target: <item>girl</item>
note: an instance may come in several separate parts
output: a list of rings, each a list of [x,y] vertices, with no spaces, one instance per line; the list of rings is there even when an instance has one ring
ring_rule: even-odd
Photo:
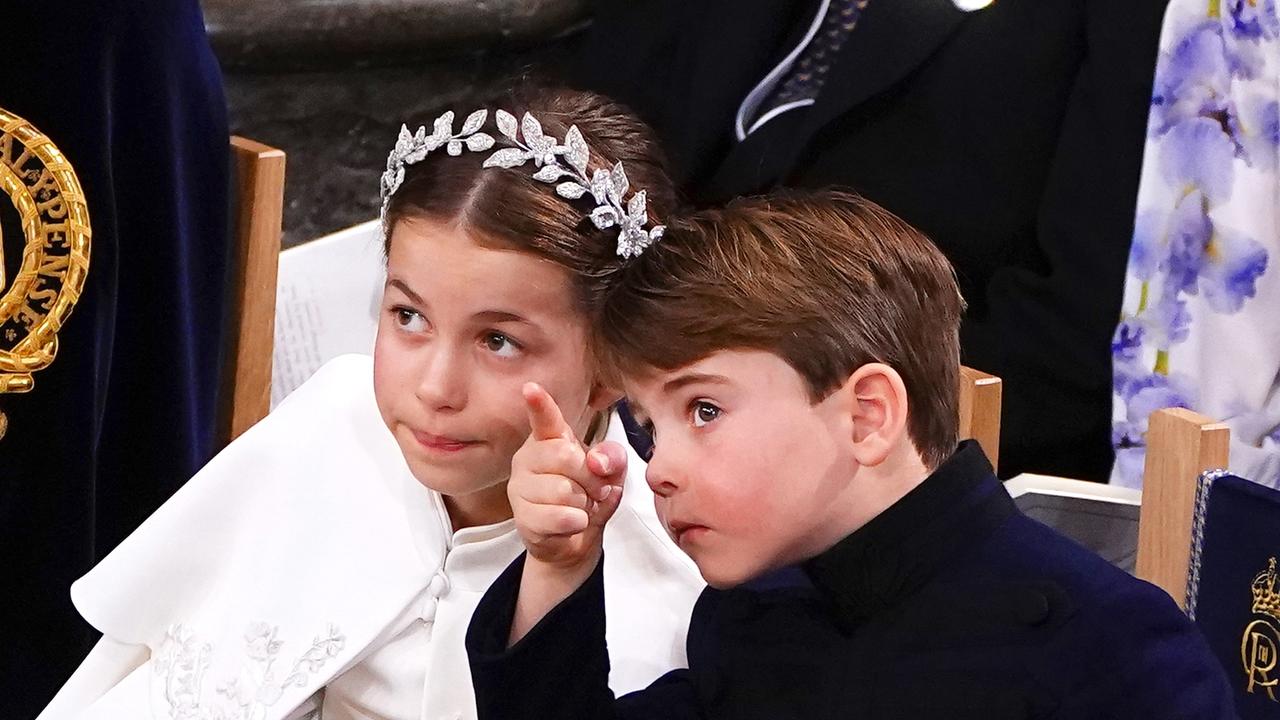
[[[674,205],[673,192],[649,132],[624,109],[596,96],[572,91],[528,91],[457,119],[449,112],[415,135],[402,131],[382,180],[387,280],[373,360],[352,355],[332,361],[262,422],[226,449],[102,563],[71,588],[78,610],[105,636],[40,718],[232,718],[464,718],[476,714],[463,640],[470,614],[485,589],[521,550],[505,489],[512,457],[529,433],[521,386],[531,380],[545,386],[583,442],[626,436],[610,408],[618,397],[596,364],[589,328],[603,289],[598,279],[626,260],[619,253],[657,238],[654,221]],[[641,462],[631,456],[621,506],[604,539],[611,563],[610,610],[630,619],[612,630],[613,686],[619,693],[640,687],[682,662],[686,620],[702,584],[695,570],[665,536],[654,513]]]

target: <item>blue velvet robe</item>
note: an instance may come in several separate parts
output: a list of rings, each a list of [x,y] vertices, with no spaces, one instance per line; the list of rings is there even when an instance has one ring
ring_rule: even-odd
[[[0,655],[6,717],[34,717],[87,652],[94,636],[72,607],[67,589],[176,490],[212,454],[230,243],[228,123],[219,67],[211,51],[197,0],[15,0],[0,3],[0,25],[4,34],[0,62],[0,106],[26,119],[54,142],[77,170],[93,225],[90,266],[82,296],[59,336],[58,354],[50,367],[34,374],[35,389],[23,395],[0,395],[0,407],[9,417],[8,435],[0,441],[0,567],[4,568],[6,608],[0,626],[8,650]],[[8,225],[4,226],[5,260],[11,265],[21,253],[21,231]]]

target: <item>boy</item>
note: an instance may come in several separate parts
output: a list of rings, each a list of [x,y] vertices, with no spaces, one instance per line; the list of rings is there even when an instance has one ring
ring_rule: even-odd
[[[1168,597],[1019,513],[974,442],[956,445],[959,297],[951,267],[924,237],[886,211],[855,196],[832,192],[747,200],[676,223],[619,278],[599,323],[641,421],[656,432],[647,478],[665,526],[710,584],[695,607],[688,637],[689,669],[670,672],[646,689],[615,699],[608,690],[599,533],[617,501],[621,448],[602,444],[587,451],[576,444],[549,397],[534,385],[525,388],[534,434],[514,458],[509,495],[527,552],[494,583],[474,615],[467,639],[480,718],[517,718],[1193,718],[1234,718],[1226,679],[1195,629]]]

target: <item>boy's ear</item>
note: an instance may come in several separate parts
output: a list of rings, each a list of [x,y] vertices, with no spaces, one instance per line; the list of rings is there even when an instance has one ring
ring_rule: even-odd
[[[896,370],[882,363],[869,363],[858,368],[851,374],[841,392],[848,393],[852,421],[854,457],[861,466],[875,466],[885,461],[907,438],[908,400],[904,382]]]

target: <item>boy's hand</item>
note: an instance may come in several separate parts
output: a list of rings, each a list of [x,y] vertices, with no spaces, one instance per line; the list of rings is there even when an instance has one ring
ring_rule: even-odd
[[[579,441],[548,392],[533,382],[523,388],[531,430],[530,436],[513,458],[508,493],[517,527],[528,552],[509,636],[509,645],[517,642],[548,612],[576,590],[592,574],[600,558],[603,528],[620,503],[627,462],[625,450],[616,443],[603,442],[588,450]]]
[[[531,430],[530,436],[513,458],[508,493],[517,527],[532,560],[568,572],[585,565],[589,575],[599,557],[603,527],[619,506],[627,464],[626,450],[614,442],[603,442],[588,450],[582,445],[549,394],[536,383],[527,383],[523,389]]]

